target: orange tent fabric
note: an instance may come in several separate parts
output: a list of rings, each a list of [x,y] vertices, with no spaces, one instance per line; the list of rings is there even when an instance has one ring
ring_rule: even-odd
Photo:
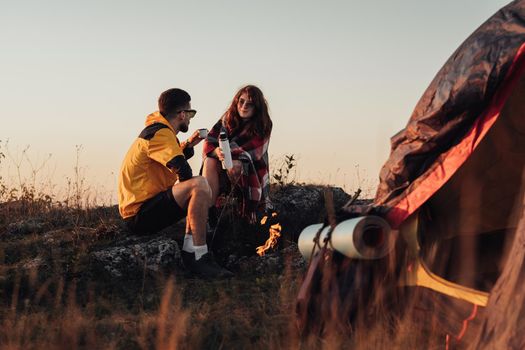
[[[374,209],[388,220],[394,228],[398,227],[402,222],[437,194],[470,158],[498,120],[519,83],[525,69],[525,0],[511,2],[499,11],[478,28],[452,55],[438,73],[417,104],[406,127],[392,138],[391,154],[380,172],[380,181],[373,204]],[[462,180],[462,186],[468,187],[474,183],[480,183],[488,164],[478,168],[479,173]],[[525,115],[518,104],[514,103],[516,107],[507,113],[512,120]],[[525,152],[518,162],[525,163]],[[518,145],[506,153],[519,150]],[[498,137],[495,142],[506,142]]]

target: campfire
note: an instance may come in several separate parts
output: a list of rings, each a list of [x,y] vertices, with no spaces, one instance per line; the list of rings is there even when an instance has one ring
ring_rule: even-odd
[[[259,256],[264,256],[266,251],[270,249],[275,247],[278,241],[278,239],[281,235],[281,231],[282,227],[278,222],[274,224],[270,225],[269,232],[269,237],[266,241],[264,245],[256,248],[256,251]],[[268,216],[264,216],[261,220],[260,224],[265,225],[268,219]],[[273,212],[271,216],[273,218],[277,217],[277,212]]]

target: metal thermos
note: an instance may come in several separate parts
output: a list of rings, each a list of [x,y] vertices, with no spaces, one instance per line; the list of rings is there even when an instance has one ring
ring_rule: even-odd
[[[219,147],[221,150],[224,156],[224,160],[222,161],[222,165],[223,169],[231,169],[233,166],[231,151],[228,138],[226,132],[222,131],[219,135]]]

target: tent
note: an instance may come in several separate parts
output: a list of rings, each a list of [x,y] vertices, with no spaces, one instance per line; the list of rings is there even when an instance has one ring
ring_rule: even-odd
[[[391,138],[391,153],[380,173],[380,182],[372,205],[346,207],[338,216],[338,220],[361,215],[376,215],[385,219],[406,241],[400,246],[407,251],[396,251],[397,266],[394,270],[396,276],[387,280],[410,286],[421,286],[450,297],[454,297],[474,307],[472,315],[466,314],[465,320],[472,319],[476,310],[489,304],[489,296],[507,264],[514,264],[525,273],[523,261],[510,261],[508,252],[517,245],[514,239],[523,209],[525,154],[525,0],[516,0],[499,10],[468,37],[444,64],[418,102],[405,128]],[[315,284],[315,278],[326,272],[326,259],[317,259],[322,268],[310,268],[304,283],[298,300],[304,315],[322,312],[323,307],[306,301],[309,296],[327,292],[322,283]],[[341,290],[354,291],[356,282],[364,279],[356,274],[361,267],[353,267],[350,275],[337,270],[337,276],[344,276],[349,282],[330,283],[338,288],[344,304],[349,293]],[[369,275],[382,270],[369,262],[363,262]],[[458,340],[464,335],[464,322],[459,321]],[[523,222],[523,235],[521,252],[525,252],[525,222]],[[322,297],[317,299],[318,304],[325,302]],[[373,288],[378,284],[368,283]],[[386,279],[381,280],[383,287]]]
[[[517,223],[515,206],[521,202],[525,154],[525,0],[513,2],[500,10],[483,24],[456,50],[437,74],[417,104],[406,127],[391,139],[391,153],[380,173],[380,181],[372,207],[395,228],[400,228],[411,216],[418,215],[418,236],[424,256],[431,256],[427,263],[457,282],[479,289],[489,290],[499,271],[489,271],[493,266],[483,266],[488,254],[496,260],[504,256],[506,238],[512,235]],[[462,245],[477,245],[471,253],[471,275],[458,271],[458,263],[453,261],[456,255],[462,262],[468,258]]]
[[[462,166],[476,151],[487,135],[491,138],[495,148],[492,152],[499,164],[492,167],[492,171],[497,171],[499,179],[508,169],[504,162],[510,162],[509,157],[514,157],[516,161],[523,162],[518,148],[522,147],[519,141],[519,113],[524,110],[518,95],[512,105],[506,104],[516,88],[524,69],[525,41],[525,1],[515,1],[499,11],[474,32],[452,55],[438,73],[417,104],[405,129],[391,139],[392,151],[380,174],[380,182],[373,205],[388,207],[387,219],[396,227],[444,186],[453,176],[466,177],[462,174],[455,175]],[[505,111],[513,120],[508,121],[508,135],[490,131]],[[483,169],[488,169],[491,162],[477,165],[479,175]],[[482,145],[484,152],[490,151],[488,145]],[[477,176],[484,181],[487,177]],[[518,129],[513,134],[512,128]]]

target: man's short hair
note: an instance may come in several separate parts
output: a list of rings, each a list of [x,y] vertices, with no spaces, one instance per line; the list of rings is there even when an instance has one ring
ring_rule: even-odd
[[[177,110],[185,107],[191,100],[190,95],[185,91],[181,89],[176,88],[172,88],[163,92],[160,96],[158,100],[159,113],[165,117],[170,113]]]

